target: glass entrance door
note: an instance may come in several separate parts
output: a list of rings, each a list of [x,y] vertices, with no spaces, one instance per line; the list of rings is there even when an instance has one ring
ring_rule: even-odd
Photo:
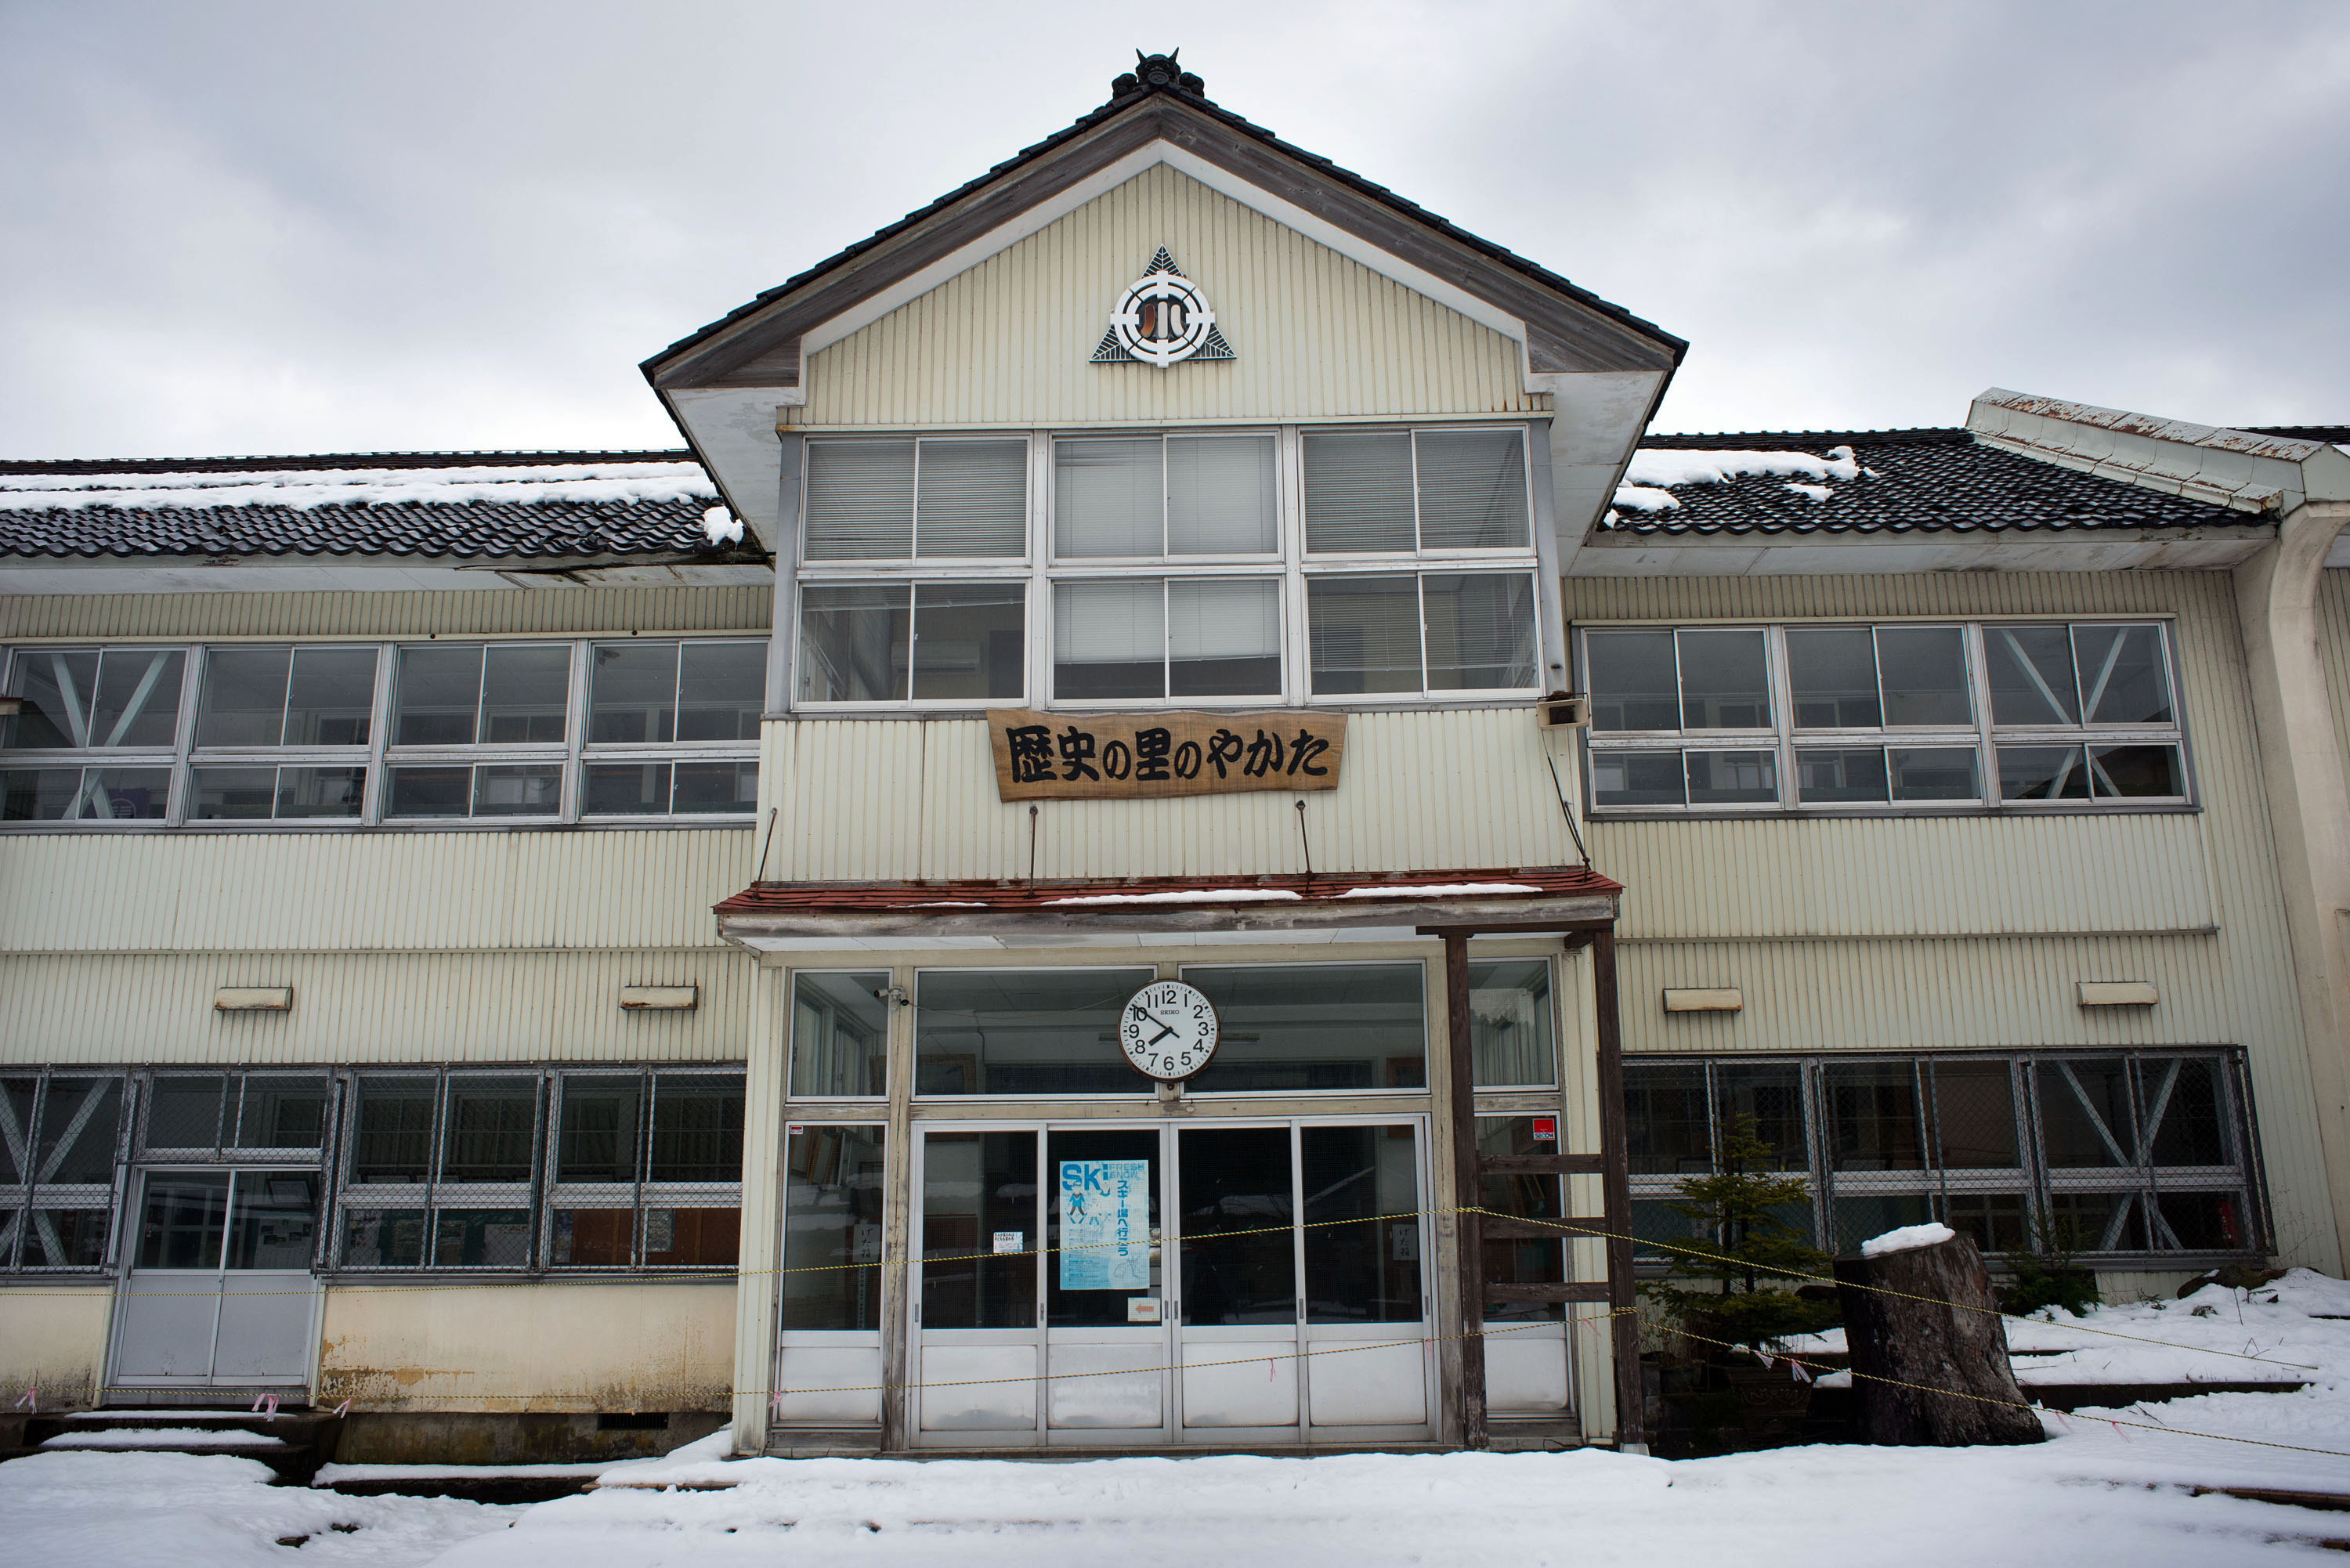
[[[1421,1124],[1284,1122],[926,1129],[916,1160],[921,1263],[915,1289],[912,1422],[917,1444],[972,1447],[1274,1443],[1418,1438],[1432,1431],[1434,1357],[1429,1353]]]
[[[253,1387],[307,1384],[316,1334],[317,1291],[310,1271],[317,1241],[318,1180],[316,1171],[278,1168],[144,1172],[137,1246],[120,1305],[110,1382],[122,1386]]]

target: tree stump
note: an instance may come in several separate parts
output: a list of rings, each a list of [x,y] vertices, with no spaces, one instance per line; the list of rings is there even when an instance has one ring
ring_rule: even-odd
[[[1973,1241],[1962,1235],[1876,1255],[1846,1254],[1835,1262],[1861,1416],[1859,1437],[1871,1444],[1921,1446],[2034,1443],[2046,1436],[2012,1375],[2003,1321],[1995,1310],[1991,1282]]]

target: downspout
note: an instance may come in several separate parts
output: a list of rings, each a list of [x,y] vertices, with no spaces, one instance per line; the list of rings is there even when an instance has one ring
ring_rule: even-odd
[[[2334,1223],[2333,1256],[2319,1243],[2311,1261],[2333,1272],[2350,1256],[2350,948],[2344,924],[2350,919],[2350,799],[2320,651],[2316,598],[2326,560],[2350,517],[2350,500],[2321,499],[2297,504],[2280,522],[2277,539],[2232,571],[2251,695],[2259,753]]]

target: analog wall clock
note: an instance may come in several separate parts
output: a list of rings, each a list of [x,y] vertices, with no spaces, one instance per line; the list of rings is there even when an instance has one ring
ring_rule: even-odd
[[[1184,981],[1157,980],[1132,994],[1122,1010],[1117,1036],[1125,1057],[1139,1072],[1161,1082],[1177,1082],[1194,1075],[1208,1064],[1217,1048],[1220,1026],[1214,1007],[1203,992]]]

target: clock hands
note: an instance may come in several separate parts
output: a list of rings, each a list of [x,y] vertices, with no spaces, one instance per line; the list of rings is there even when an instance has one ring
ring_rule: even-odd
[[[1155,1045],[1158,1041],[1178,1033],[1174,1026],[1160,1023],[1159,1033],[1145,1043],[1145,1046]],[[1152,1022],[1160,1022],[1155,1018]]]

